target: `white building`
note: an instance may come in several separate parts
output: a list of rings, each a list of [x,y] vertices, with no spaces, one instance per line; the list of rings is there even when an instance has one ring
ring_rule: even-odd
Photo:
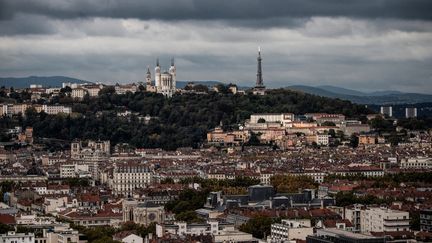
[[[220,223],[215,220],[210,220],[205,223],[200,223],[188,224],[185,222],[175,222],[172,224],[156,224],[156,234],[158,238],[162,237],[166,234],[181,235],[209,235],[213,236],[214,242],[263,242],[255,238],[250,234],[236,230],[234,227],[234,224],[226,223]]]
[[[91,175],[89,168],[89,165],[87,164],[70,163],[68,164],[61,164],[60,167],[60,178],[72,178],[83,177],[82,175],[88,174],[86,175]]]
[[[353,205],[345,208],[345,212],[344,215],[345,219],[349,220],[353,225],[353,231],[356,232],[360,232],[361,228],[361,211],[365,209],[365,208],[363,205],[359,204],[355,204]]]
[[[408,118],[413,118],[417,117],[417,108],[413,107],[409,107],[405,108],[405,117]]]
[[[410,227],[410,221],[409,212],[401,211],[397,210],[393,210],[385,208],[372,207],[367,209],[361,210],[360,217],[360,221],[361,223],[360,228],[361,232],[365,233],[374,232],[384,232],[405,231],[409,231]]]
[[[317,133],[316,136],[316,141],[315,141],[318,145],[322,145],[325,146],[329,145],[329,137],[331,136],[326,133]]]
[[[168,97],[171,97],[176,91],[176,68],[174,63],[174,59],[171,59],[171,65],[169,69],[169,71],[161,72],[161,67],[159,63],[159,59],[157,59],[157,61],[155,69],[155,82],[154,87],[151,83],[151,74],[148,69],[148,72],[147,70],[146,87],[147,91],[148,91],[160,93]]]
[[[431,169],[432,167],[432,158],[426,157],[419,157],[415,158],[411,158],[401,159],[400,164],[400,168],[405,169]]]
[[[386,116],[391,117],[393,116],[393,111],[392,106],[381,106],[380,109],[380,113],[384,115],[388,115]]]
[[[380,177],[384,176],[384,170],[378,167],[372,166],[353,166],[349,167],[338,169],[330,172],[337,175],[346,176],[352,176],[361,175],[367,177]]]
[[[85,88],[86,89],[90,97],[97,97],[100,91],[103,87],[103,85],[99,84],[95,84],[97,85],[87,85],[82,88]]]
[[[83,99],[86,94],[88,94],[87,90],[83,88],[79,87],[75,88],[72,88],[71,97],[74,98],[79,99]]]
[[[308,176],[312,178],[313,178],[316,183],[322,183],[324,182],[324,178],[328,175],[327,174],[326,172],[314,171],[306,171],[303,173],[301,173]]]
[[[73,230],[75,229],[70,228],[69,224],[60,224],[53,227],[52,226],[49,230],[44,228],[43,233],[43,237],[47,240],[46,243],[60,243],[75,242],[79,243],[82,242],[86,242],[88,241],[83,241],[79,239],[79,234],[78,230]],[[39,243],[44,243],[46,242],[39,241]]]
[[[139,162],[129,161],[124,163],[117,163],[114,165],[112,187],[113,193],[117,195],[131,195],[135,189],[140,188],[144,188],[148,185],[151,184],[153,175],[152,171],[149,169],[147,165]]]
[[[42,110],[46,113],[50,115],[56,115],[60,113],[63,113],[68,114],[72,113],[72,109],[71,107],[67,107],[58,105],[52,105],[54,106],[48,105],[43,105],[42,108]]]
[[[295,220],[282,220],[281,223],[275,223],[271,225],[271,242],[282,242],[294,240],[306,240],[307,235],[313,235],[313,227],[311,227],[311,221],[308,219],[297,219]]]
[[[0,242],[3,243],[35,243],[35,235],[32,233],[15,233],[14,231],[10,231],[5,234],[0,234]]]
[[[262,113],[258,114],[251,114],[249,123],[254,124],[255,124],[259,123],[263,121],[265,123],[281,123],[279,124],[285,127],[291,127],[294,120],[294,114],[292,113]]]
[[[138,88],[139,87],[135,84],[134,83],[130,84],[124,84],[122,85],[117,83],[114,87],[115,89],[116,94],[126,94],[128,92],[134,93],[137,92]]]
[[[120,239],[115,239],[117,240],[124,243],[143,243],[144,241],[145,240],[141,237],[135,234],[131,234],[125,237]]]

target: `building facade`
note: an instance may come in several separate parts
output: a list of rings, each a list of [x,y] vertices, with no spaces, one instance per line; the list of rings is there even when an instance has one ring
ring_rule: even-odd
[[[365,233],[376,232],[385,232],[404,231],[408,231],[410,228],[410,221],[409,212],[406,212],[397,210],[393,210],[386,208],[382,208],[372,207],[361,211],[360,215],[361,227],[361,232]]]
[[[13,231],[10,231],[4,234],[0,234],[0,242],[5,243],[34,243],[35,241],[35,235],[32,233],[17,233]]]
[[[311,225],[310,219],[300,219],[296,220],[282,220],[281,223],[276,223],[271,225],[271,242],[282,242],[294,240],[306,240],[306,237],[313,234],[313,228]]]
[[[405,117],[408,118],[413,118],[417,117],[417,108],[413,107],[409,107],[405,108]]]
[[[110,153],[110,141],[97,141],[89,140],[87,144],[87,146],[83,146],[83,142],[81,141],[75,141],[71,143],[71,158],[74,159],[78,159],[90,161],[94,160],[96,161],[109,157]]]
[[[147,167],[149,166],[139,162],[129,161],[125,163],[117,163],[114,165],[112,185],[112,190],[115,195],[132,195],[135,189],[144,188],[152,182],[153,175],[152,171]]]
[[[432,232],[432,209],[426,209],[420,211],[420,230],[423,231]]]
[[[130,222],[130,221],[135,223],[144,225],[148,225],[152,223],[163,223],[165,219],[165,214],[164,207],[156,205],[150,202],[140,202],[137,200],[128,198],[122,202],[123,222]]]

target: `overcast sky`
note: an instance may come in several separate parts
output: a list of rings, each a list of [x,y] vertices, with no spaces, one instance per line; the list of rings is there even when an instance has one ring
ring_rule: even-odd
[[[217,80],[251,86],[255,84],[257,46],[262,48],[264,84],[270,87],[280,87],[297,84],[312,85],[333,85],[361,90],[398,90],[412,92],[432,93],[432,0],[192,0],[0,0],[0,77],[42,76],[63,75],[87,80],[111,83],[116,82],[144,81],[147,65],[153,70],[156,58],[160,57],[163,68],[168,68],[170,57],[176,58],[178,80]]]

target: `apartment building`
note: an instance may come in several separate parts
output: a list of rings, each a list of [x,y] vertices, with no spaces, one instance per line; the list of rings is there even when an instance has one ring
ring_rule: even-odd
[[[409,212],[402,211],[389,209],[387,208],[372,207],[360,211],[360,219],[361,227],[360,225],[361,232],[365,233],[376,232],[385,232],[404,231],[408,231],[410,227],[410,221]]]
[[[306,237],[313,234],[313,227],[311,227],[311,223],[310,219],[296,219],[294,220],[282,220],[281,223],[275,223],[271,225],[271,242],[282,242],[294,240],[306,240]]]
[[[140,161],[128,161],[123,163],[117,163],[114,165],[112,185],[112,189],[114,194],[119,195],[131,195],[135,189],[140,188],[144,188],[152,182],[153,173],[146,164]]]
[[[431,169],[432,167],[432,158],[426,157],[418,157],[414,158],[409,158],[401,159],[400,164],[400,168],[405,169]]]

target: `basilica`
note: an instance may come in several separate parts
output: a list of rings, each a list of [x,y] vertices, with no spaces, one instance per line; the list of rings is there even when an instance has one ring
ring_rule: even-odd
[[[174,63],[174,59],[171,59],[171,65],[168,71],[161,72],[161,68],[159,64],[159,59],[157,59],[155,70],[155,81],[153,85],[152,83],[152,79],[150,70],[149,66],[147,69],[146,84],[146,90],[150,92],[153,92],[160,93],[168,97],[171,97],[176,91],[176,68]]]

